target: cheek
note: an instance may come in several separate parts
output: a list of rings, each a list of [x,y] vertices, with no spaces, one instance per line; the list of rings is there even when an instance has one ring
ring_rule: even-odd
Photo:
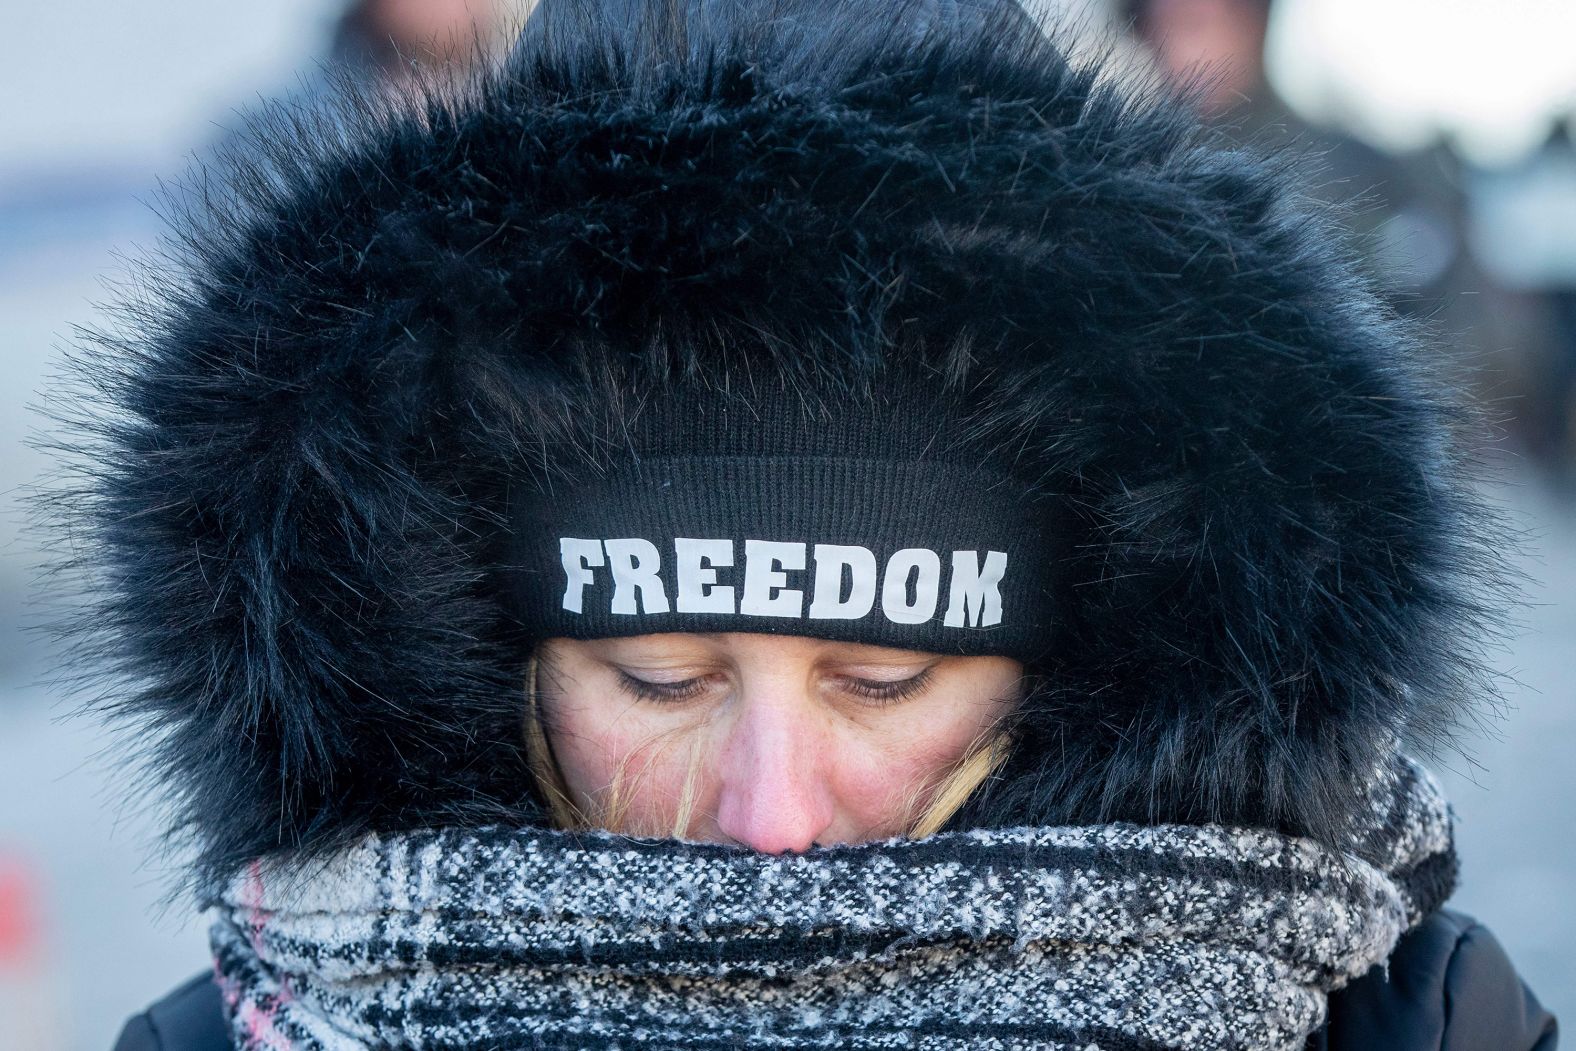
[[[664,829],[681,793],[688,768],[690,735],[681,727],[655,725],[621,706],[605,711],[589,706],[565,705],[554,713],[548,734],[561,773],[578,803],[594,812],[610,802],[609,789],[617,780],[621,785],[620,797],[628,820],[619,823],[631,831]]]
[[[976,739],[983,726],[975,719],[935,719],[931,720],[892,719],[893,726],[880,726],[876,733],[847,732],[837,746],[833,770],[840,810],[860,824],[898,834],[916,799],[922,807],[925,795],[953,768]]]

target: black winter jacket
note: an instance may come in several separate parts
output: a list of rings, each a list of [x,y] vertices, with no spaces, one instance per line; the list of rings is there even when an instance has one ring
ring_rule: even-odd
[[[1520,979],[1494,936],[1470,916],[1443,908],[1401,939],[1386,968],[1378,967],[1331,997],[1328,1023],[1310,1038],[1307,1051],[1556,1051],[1558,1023]],[[218,988],[207,974],[198,974],[126,1024],[113,1051],[225,1051],[232,1046],[223,1021]]]

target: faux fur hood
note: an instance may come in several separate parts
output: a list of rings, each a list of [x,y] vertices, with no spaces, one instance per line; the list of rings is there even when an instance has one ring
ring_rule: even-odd
[[[619,416],[678,387],[880,401],[888,376],[924,375],[975,400],[979,435],[1012,443],[1054,515],[1062,621],[1025,708],[1008,768],[957,820],[971,824],[1226,820],[1333,838],[1357,803],[1358,782],[1399,733],[1439,741],[1488,687],[1478,653],[1494,616],[1495,536],[1463,477],[1456,404],[1430,374],[1432,348],[1381,304],[1328,217],[1297,195],[1290,170],[1307,156],[1265,157],[1212,141],[1175,100],[1115,75],[1103,57],[1072,62],[1014,6],[797,0],[666,5],[543,1],[511,58],[467,85],[434,85],[421,101],[390,105],[353,92],[323,108],[264,111],[244,152],[188,183],[164,264],[148,267],[119,324],[82,347],[66,434],[84,484],[55,498],[90,588],[75,630],[79,672],[114,674],[101,705],[126,721],[211,878],[278,847],[327,847],[365,830],[540,821],[519,733],[526,639],[501,597],[504,503],[512,482],[617,445]]]

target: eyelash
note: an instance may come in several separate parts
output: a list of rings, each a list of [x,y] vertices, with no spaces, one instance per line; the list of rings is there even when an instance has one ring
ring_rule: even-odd
[[[848,689],[869,703],[879,706],[896,704],[921,692],[928,686],[932,677],[932,669],[928,667],[915,675],[905,679],[886,682],[854,678],[847,679]],[[659,703],[677,703],[697,696],[703,691],[704,677],[697,677],[670,683],[657,683],[637,678],[621,670],[617,671],[620,687],[638,699]]]

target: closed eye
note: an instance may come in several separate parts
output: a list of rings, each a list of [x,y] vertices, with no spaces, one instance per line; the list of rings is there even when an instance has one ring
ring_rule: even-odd
[[[927,667],[913,676],[896,680],[872,679],[853,676],[840,676],[836,678],[837,687],[865,702],[879,706],[897,703],[921,693],[930,686],[934,677],[932,667]],[[616,668],[620,688],[639,700],[658,703],[676,703],[695,698],[706,692],[710,675],[703,675],[670,682],[647,680]]]

